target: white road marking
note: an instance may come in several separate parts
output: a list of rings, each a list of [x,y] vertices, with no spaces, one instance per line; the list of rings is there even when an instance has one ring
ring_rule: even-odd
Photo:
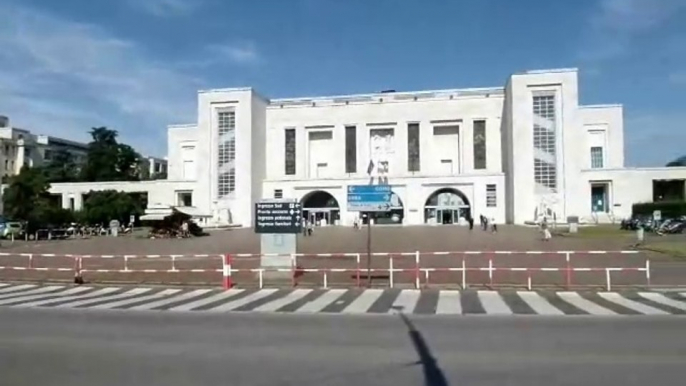
[[[66,301],[76,300],[96,297],[106,295],[116,291],[120,289],[117,287],[109,287],[85,294],[69,296],[64,296],[59,298],[40,300],[32,302],[18,304],[13,306],[14,307],[22,308],[31,307],[35,307],[47,305],[54,303],[58,303]]]
[[[374,302],[382,295],[384,291],[380,289],[369,289],[363,291],[356,299],[340,312],[346,314],[358,314],[367,312]]]
[[[180,289],[167,289],[162,291],[148,295],[140,297],[125,299],[117,301],[100,304],[90,307],[94,309],[111,309],[117,307],[125,306],[129,304],[138,303],[136,302],[146,301],[159,298],[168,296],[177,293],[181,291]]]
[[[7,293],[0,295],[0,299],[4,299],[14,297],[42,293],[53,291],[60,289],[65,288],[64,286],[47,286],[43,287],[39,287],[31,290],[20,292]]]
[[[215,312],[225,312],[230,311],[242,306],[258,300],[268,296],[278,291],[277,289],[263,289],[246,296],[217,306],[206,310],[208,311]]]
[[[686,302],[675,300],[667,297],[662,294],[650,292],[640,292],[639,295],[645,298],[654,302],[662,304],[685,311],[686,311]]]
[[[36,287],[36,285],[25,284],[25,285],[12,286],[7,288],[0,289],[0,294],[4,294],[5,293],[21,291],[27,289]]]
[[[105,301],[109,301],[118,299],[127,298],[142,294],[148,292],[152,290],[151,288],[136,288],[119,294],[106,296],[98,298],[92,299],[88,299],[76,301],[55,305],[54,308],[70,308],[75,307],[84,306]]]
[[[460,291],[450,290],[441,290],[439,293],[438,302],[436,308],[436,314],[462,314],[461,300],[461,296]]]
[[[192,299],[203,295],[213,290],[210,289],[199,289],[193,291],[168,298],[159,300],[154,302],[146,303],[136,306],[129,308],[131,310],[147,310],[176,302],[181,301]]]
[[[395,300],[389,313],[396,312],[400,311],[404,313],[413,313],[421,294],[421,290],[411,289],[406,290],[402,290],[398,296]]]
[[[231,289],[211,296],[188,303],[187,303],[170,308],[167,310],[174,311],[189,311],[202,306],[216,302],[222,300],[226,298],[232,297],[244,291],[243,289]]]
[[[324,293],[317,298],[307,303],[300,307],[293,312],[300,313],[316,313],[321,311],[325,308],[332,303],[337,303],[338,298],[340,298],[348,290],[340,289],[333,289]]]
[[[48,297],[60,296],[65,295],[63,296],[71,295],[87,291],[91,289],[90,287],[73,287],[62,291],[30,295],[21,296],[7,299],[0,301],[0,305],[9,304],[22,301],[31,301],[41,299]]]
[[[0,283],[0,288],[2,288],[10,285],[11,284],[5,283]]]
[[[582,297],[576,292],[557,292],[557,296],[561,299],[586,312],[593,315],[617,315],[617,313],[611,310],[601,306],[586,299]]]
[[[644,314],[651,315],[665,315],[669,314],[668,312],[628,299],[615,292],[601,292],[597,294],[603,298],[611,302],[618,304],[622,306]]]
[[[477,294],[482,305],[484,309],[487,314],[500,315],[509,315],[513,314],[512,310],[509,308],[503,299],[497,291],[478,291]]]
[[[304,297],[312,291],[311,289],[296,289],[284,297],[275,300],[262,305],[252,310],[252,311],[265,312],[272,312],[277,310]]]
[[[546,299],[537,293],[532,291],[518,291],[517,295],[538,314],[543,315],[564,315],[564,312],[555,307]]]

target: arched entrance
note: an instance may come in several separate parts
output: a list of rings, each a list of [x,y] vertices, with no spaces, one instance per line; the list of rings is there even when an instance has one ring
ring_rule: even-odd
[[[404,219],[404,206],[402,201],[399,196],[395,193],[391,191],[391,200],[390,198],[391,206],[388,212],[372,212],[371,216],[374,220],[374,224],[402,224]],[[366,218],[362,218],[362,224],[366,224]]]
[[[430,195],[425,204],[425,223],[432,224],[453,224],[458,223],[460,218],[467,218],[471,215],[469,202],[466,196],[459,190],[452,188],[443,188],[436,191]]]
[[[327,225],[336,224],[340,217],[340,208],[338,202],[330,193],[323,191],[313,191],[304,196],[301,201],[303,214],[303,217],[315,225]]]

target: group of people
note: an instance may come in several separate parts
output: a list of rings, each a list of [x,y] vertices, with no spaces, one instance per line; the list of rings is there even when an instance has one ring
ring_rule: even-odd
[[[497,225],[494,218],[488,218],[482,214],[481,216],[480,214],[480,226],[482,230],[487,231],[490,229],[492,233],[497,233]],[[467,220],[469,224],[469,229],[472,230],[474,225],[474,220],[470,215],[467,219]]]

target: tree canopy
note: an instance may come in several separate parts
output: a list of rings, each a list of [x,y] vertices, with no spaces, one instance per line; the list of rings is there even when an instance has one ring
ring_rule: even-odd
[[[46,177],[49,182],[53,183],[78,181],[79,177],[78,172],[78,168],[72,155],[72,154],[65,150],[58,150],[53,153],[50,161],[43,168]]]
[[[686,155],[669,162],[666,166],[669,167],[685,167],[686,165]]]
[[[140,155],[129,145],[118,143],[117,139],[118,135],[117,131],[108,129],[105,127],[92,128],[90,132],[92,140],[89,144],[86,162],[81,172],[81,180],[90,182],[103,181],[135,181],[140,180],[139,169]]]
[[[111,220],[115,219],[119,220],[121,224],[127,224],[131,215],[140,215],[143,211],[145,205],[131,194],[112,190],[104,191],[90,191],[84,198],[84,204],[82,218],[83,221],[89,224],[102,224],[106,226]]]

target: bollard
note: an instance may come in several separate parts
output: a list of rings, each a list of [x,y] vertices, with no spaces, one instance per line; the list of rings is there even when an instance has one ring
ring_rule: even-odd
[[[390,256],[389,263],[389,282],[390,288],[393,288],[394,286],[394,271],[393,256]]]
[[[639,226],[637,230],[637,239],[638,243],[643,243],[644,239],[644,231],[643,227]]]
[[[415,287],[416,289],[420,289],[420,255],[419,251],[415,251]]]
[[[223,289],[231,289],[233,285],[232,280],[232,262],[230,254],[225,254],[223,260]]]
[[[606,287],[607,291],[611,291],[611,278],[610,269],[606,268]]]
[[[466,265],[465,260],[463,257],[462,264],[462,288],[464,291],[467,287],[466,286]]]

